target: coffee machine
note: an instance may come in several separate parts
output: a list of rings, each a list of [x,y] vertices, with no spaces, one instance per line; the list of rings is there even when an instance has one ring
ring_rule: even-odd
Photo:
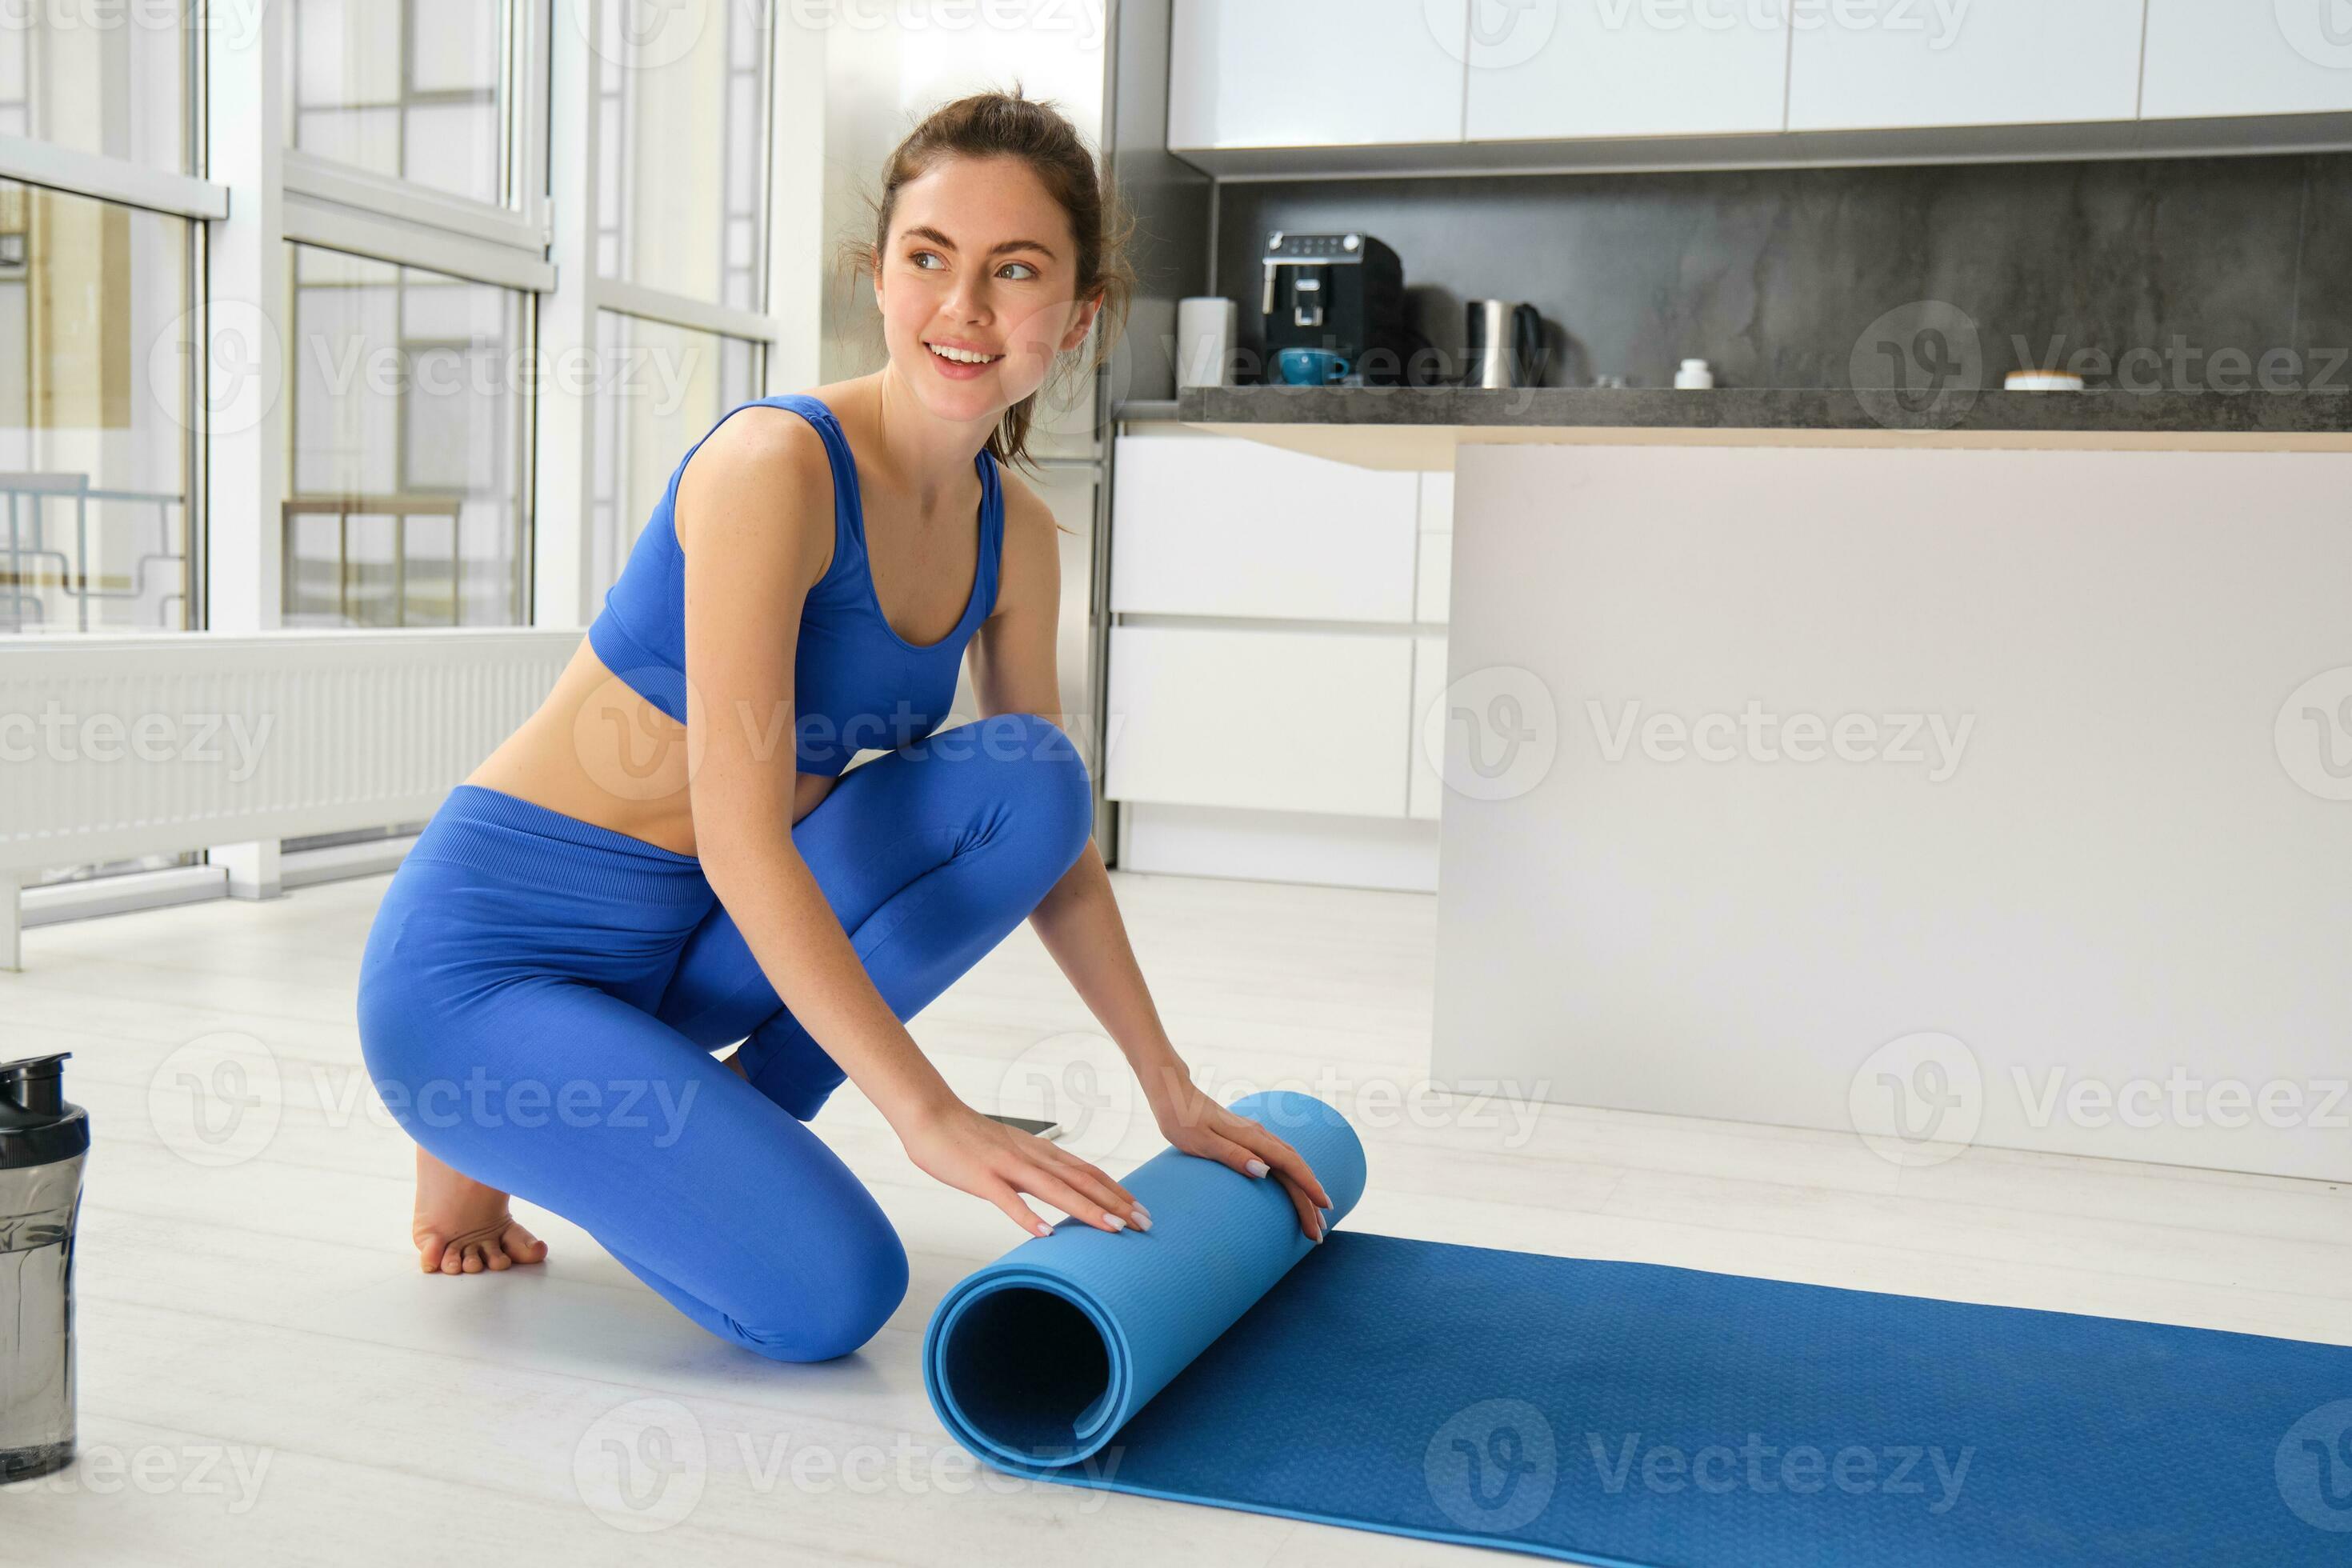
[[[1409,360],[1421,339],[1407,326],[1402,265],[1396,252],[1375,237],[1361,233],[1301,234],[1276,231],[1268,237],[1263,258],[1262,307],[1265,358],[1270,366],[1284,349],[1301,348],[1327,351],[1349,363],[1365,386],[1405,384]]]

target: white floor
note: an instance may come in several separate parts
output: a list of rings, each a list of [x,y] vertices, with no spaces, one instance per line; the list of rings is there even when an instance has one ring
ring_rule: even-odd
[[[846,1086],[815,1124],[882,1197],[914,1259],[910,1294],[892,1324],[855,1358],[806,1368],[769,1363],[702,1334],[562,1220],[519,1205],[553,1247],[546,1266],[457,1280],[420,1276],[407,1242],[410,1145],[362,1104],[352,1000],[359,952],[386,878],[308,888],[272,904],[210,904],[34,929],[25,974],[0,974],[0,1058],[68,1047],[71,1093],[94,1119],[79,1262],[81,1463],[0,1492],[0,1563],[285,1564],[779,1562],[1291,1564],[1503,1561],[1428,1543],[982,1475],[946,1439],[924,1400],[916,1353],[929,1307],[954,1279],[1021,1239],[1001,1215],[913,1171],[871,1110]],[[1170,1029],[1204,1082],[1226,1094],[1299,1079],[1351,1110],[1370,1150],[1372,1185],[1349,1226],[1378,1232],[2352,1342],[2352,1190],[2341,1185],[1979,1151],[1931,1171],[1896,1171],[1846,1136],[1565,1108],[1394,1100],[1424,1081],[1434,900],[1423,896],[1121,875],[1121,901]],[[1088,1016],[1024,927],[913,1026],[918,1038],[976,1104],[1044,1079],[1085,1089]],[[1159,1147],[1148,1115],[1130,1114],[1114,1078],[1077,1142],[1118,1172]]]

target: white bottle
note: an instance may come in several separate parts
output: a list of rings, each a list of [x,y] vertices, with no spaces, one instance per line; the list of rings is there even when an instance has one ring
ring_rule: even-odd
[[[1676,389],[1711,389],[1715,384],[1713,374],[1707,361],[1704,359],[1685,359],[1674,380]]]

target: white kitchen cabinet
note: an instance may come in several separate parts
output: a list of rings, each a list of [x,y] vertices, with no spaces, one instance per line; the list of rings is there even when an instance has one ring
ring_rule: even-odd
[[[1454,478],[1452,471],[1433,471],[1421,474],[1419,517],[1418,558],[1415,574],[1415,621],[1425,624],[1444,624],[1447,620],[1451,577]]]
[[[1240,439],[1171,434],[1124,436],[1117,443],[1109,603],[1115,612],[1405,624],[1414,620],[1420,475],[1373,470]]]
[[[2296,0],[2283,5],[2268,0],[2149,0],[2142,116],[2148,119],[2221,117],[2352,111],[2352,0]]]
[[[1447,637],[1440,636],[1417,636],[1413,640],[1412,731],[1408,782],[1408,816],[1430,821],[1440,818],[1444,788],[1441,772],[1444,741],[1443,720],[1433,720],[1432,710],[1442,700],[1446,681]]]
[[[1450,585],[1452,539],[1449,534],[1423,534],[1419,541],[1419,562],[1416,573],[1416,598],[1415,621],[1427,624],[1443,624],[1446,621]]]
[[[1391,634],[1120,625],[1111,629],[1104,792],[1112,800],[1393,817],[1406,815],[1413,639]]]
[[[1466,103],[1466,133],[1469,141],[1631,137],[1780,132],[1785,116],[1789,31],[1776,20],[1759,26],[1756,6],[1718,7],[1633,0],[1549,6],[1514,6],[1502,0],[1475,0]]]
[[[1461,140],[1470,0],[1173,0],[1168,143],[1172,150],[1451,142]]]
[[[1842,0],[1799,10],[1790,61],[1789,129],[1794,132],[2130,121],[2137,117],[2142,33],[2147,0]],[[2188,4],[2223,8],[2224,0],[2184,0]]]

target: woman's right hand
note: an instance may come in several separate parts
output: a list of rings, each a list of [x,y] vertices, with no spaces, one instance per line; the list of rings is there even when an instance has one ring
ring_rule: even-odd
[[[950,1100],[937,1110],[908,1125],[901,1141],[914,1164],[940,1182],[992,1202],[1031,1235],[1048,1236],[1053,1229],[1019,1195],[1024,1192],[1100,1230],[1150,1229],[1150,1215],[1127,1189],[1098,1168],[1046,1140],[988,1118],[960,1100]]]

